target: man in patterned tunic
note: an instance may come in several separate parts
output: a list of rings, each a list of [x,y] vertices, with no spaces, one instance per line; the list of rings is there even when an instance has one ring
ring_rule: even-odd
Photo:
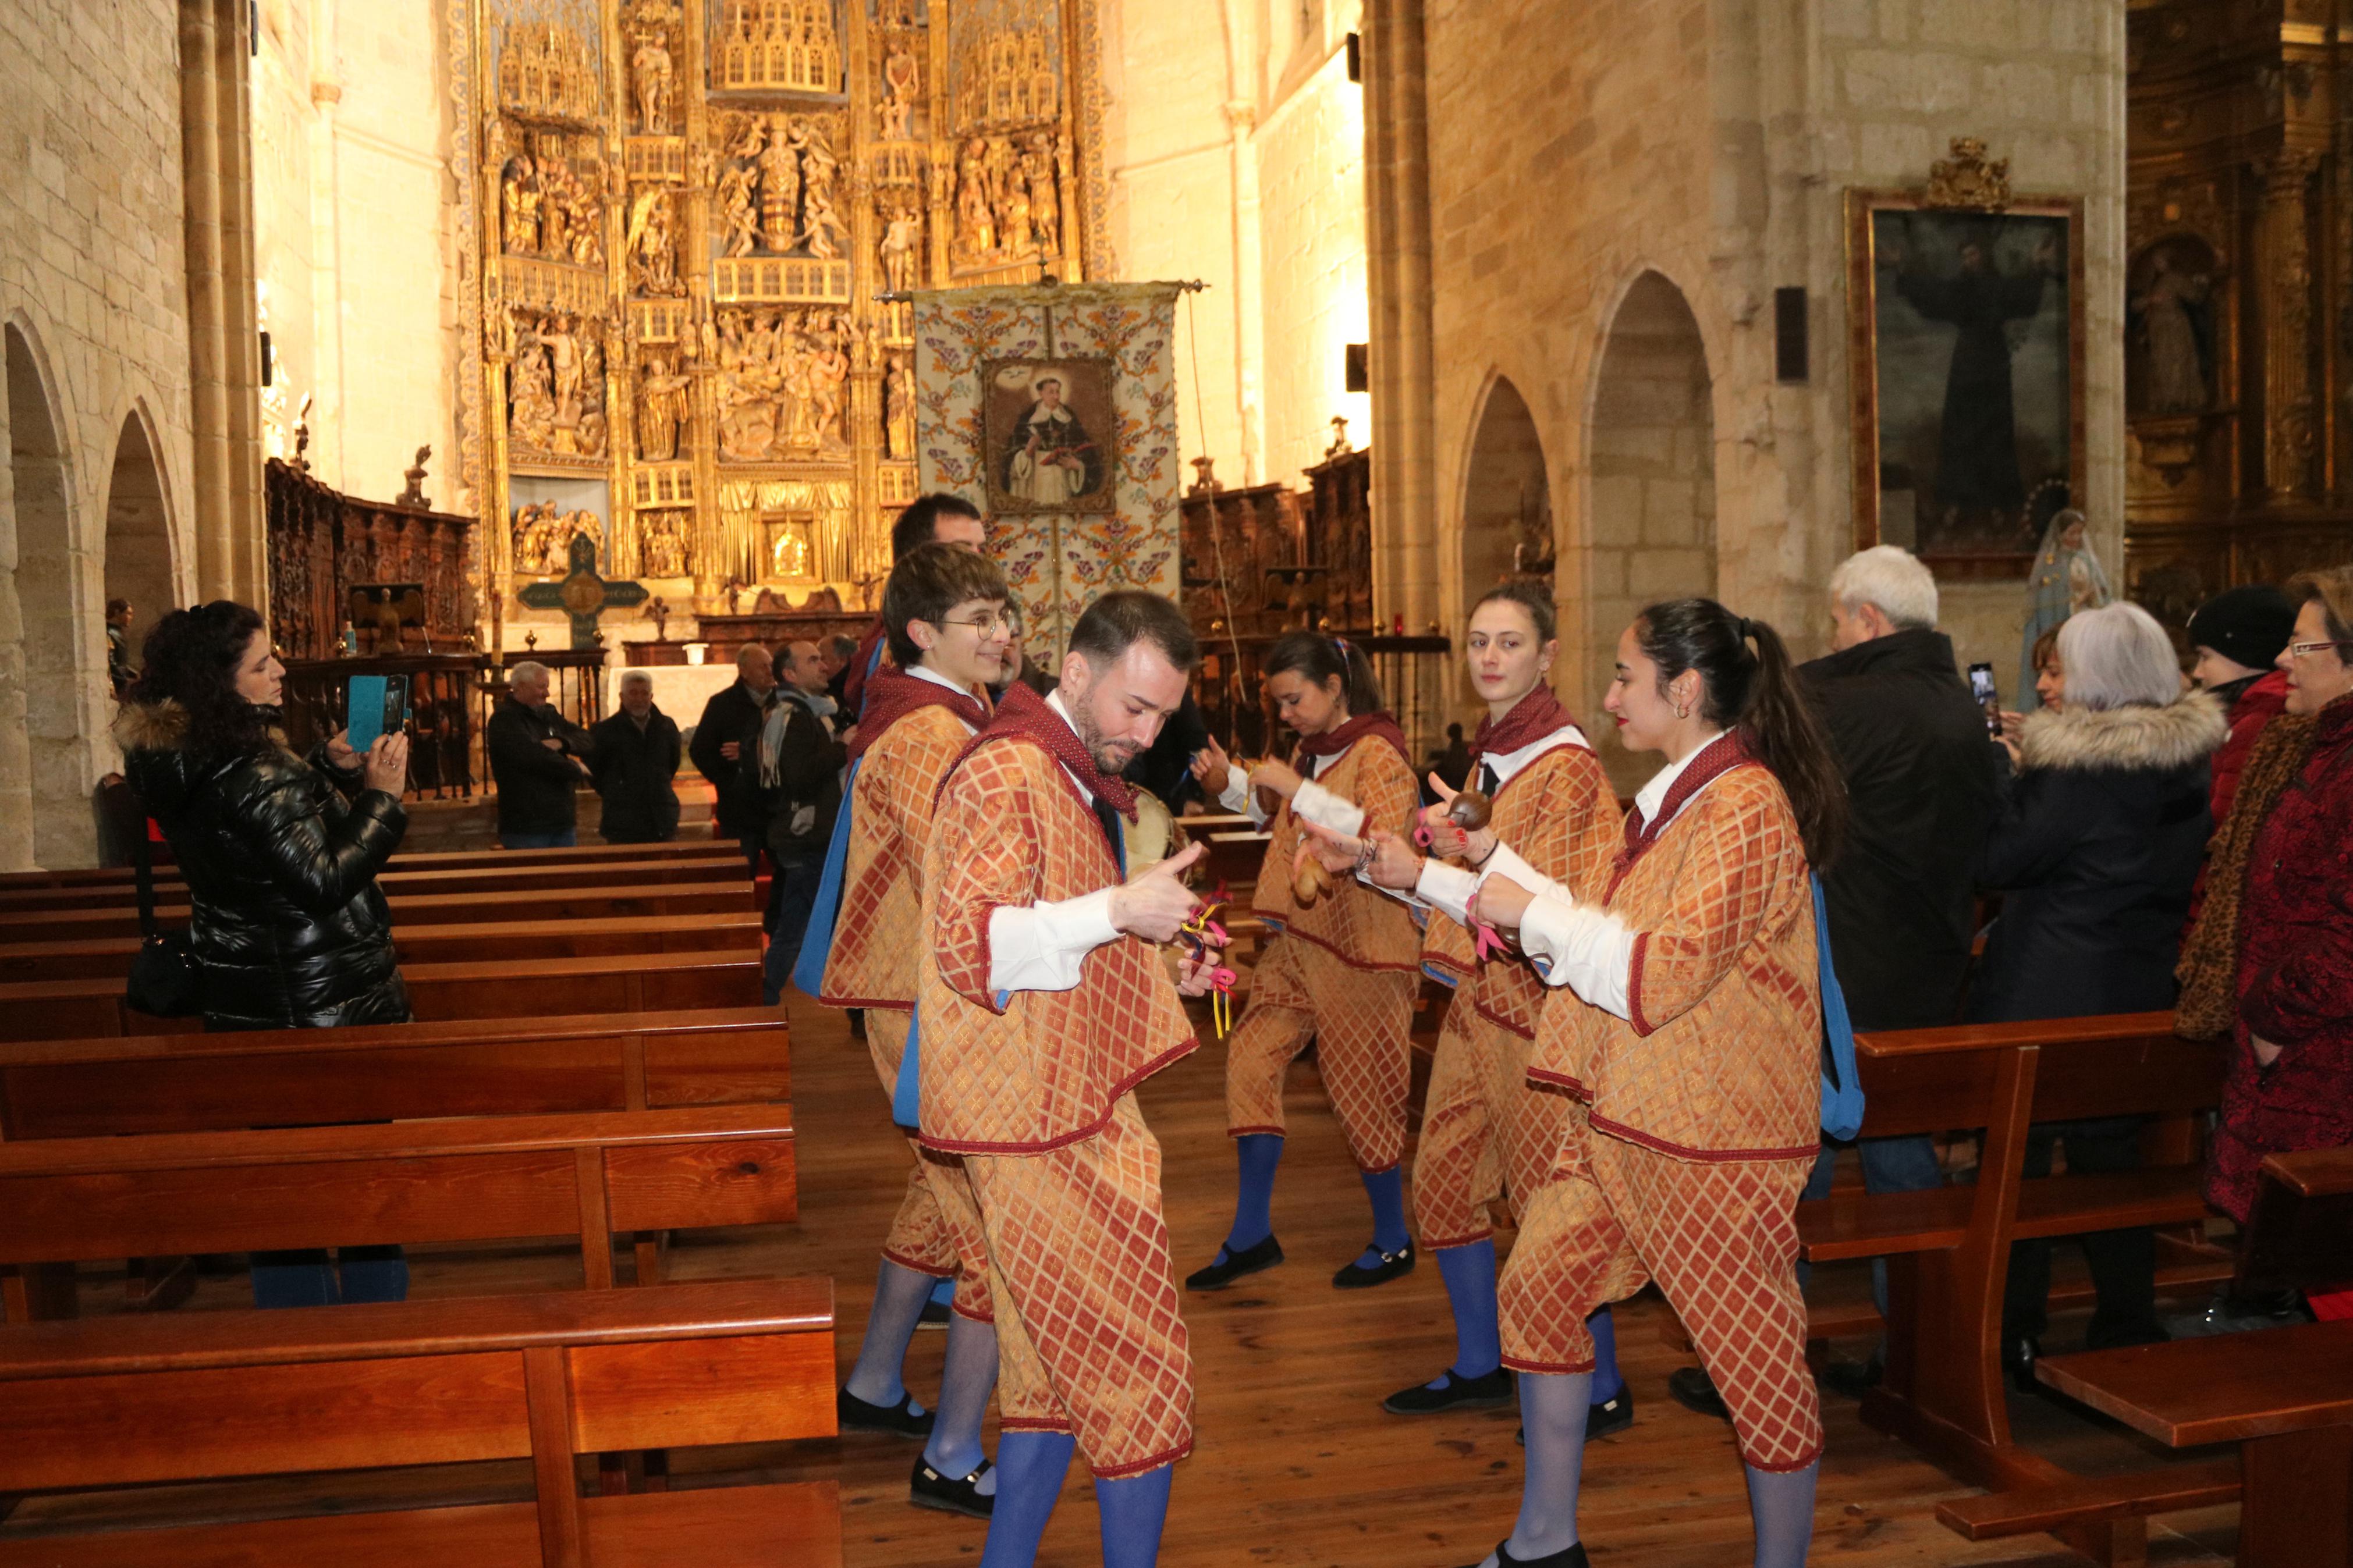
[[[919,959],[921,1125],[925,1148],[961,1158],[984,1232],[1000,1352],[998,1489],[982,1568],[1023,1568],[1033,1561],[1074,1448],[1095,1476],[1106,1568],[1146,1568],[1155,1561],[1174,1463],[1192,1447],[1191,1364],[1162,1208],[1159,1149],[1135,1105],[1134,1087],[1198,1045],[1178,995],[1206,990],[1210,964],[1187,958],[1174,984],[1156,944],[1172,941],[1198,906],[1180,878],[1200,854],[1198,847],[1123,881],[1120,818],[1135,816],[1133,794],[1118,776],[1183,700],[1196,642],[1178,607],[1155,595],[1129,591],[1104,595],[1079,619],[1052,697],[1016,685],[944,781],[923,871],[924,949]]]

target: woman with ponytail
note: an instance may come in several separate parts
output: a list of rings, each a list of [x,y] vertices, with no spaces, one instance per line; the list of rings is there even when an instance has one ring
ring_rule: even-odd
[[[1486,1564],[1583,1568],[1575,1514],[1595,1352],[1586,1316],[1655,1279],[1685,1326],[1730,1411],[1747,1476],[1759,1568],[1799,1568],[1807,1554],[1822,1435],[1818,1393],[1803,1358],[1807,1316],[1796,1278],[1795,1206],[1819,1151],[1822,1018],[1810,871],[1834,854],[1844,813],[1841,777],[1777,633],[1708,599],[1652,605],[1620,637],[1607,707],[1630,751],[1660,751],[1668,763],[1639,794],[1603,886],[1580,889],[1528,873],[1488,875],[1468,912],[1516,937],[1555,989],[1541,1016],[1529,1076],[1578,1102],[1547,1178],[1529,1202],[1499,1289],[1504,1364],[1519,1372],[1528,1465],[1517,1524]]]
[[[1419,934],[1404,906],[1349,879],[1308,897],[1293,885],[1306,821],[1352,837],[1369,826],[1409,830],[1419,799],[1404,736],[1383,706],[1379,685],[1363,651],[1346,639],[1302,630],[1278,637],[1266,657],[1266,685],[1282,720],[1300,738],[1291,763],[1262,761],[1244,773],[1212,742],[1193,763],[1207,795],[1273,827],[1254,897],[1254,910],[1275,934],[1259,958],[1249,1004],[1229,1043],[1227,1096],[1229,1132],[1237,1141],[1240,1179],[1235,1224],[1213,1261],[1187,1278],[1190,1289],[1216,1289],[1283,1261],[1271,1225],[1271,1194],[1285,1131],[1282,1097],[1287,1067],[1311,1039],[1316,1041],[1322,1075],[1374,1210],[1373,1243],[1333,1277],[1335,1289],[1376,1286],[1412,1269],[1414,1254],[1405,1215],[1401,1168],[1410,1079],[1409,1029],[1419,976]],[[1261,796],[1279,799],[1271,812]]]

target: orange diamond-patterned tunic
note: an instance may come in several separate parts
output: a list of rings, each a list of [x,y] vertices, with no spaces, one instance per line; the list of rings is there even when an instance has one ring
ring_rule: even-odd
[[[1507,1193],[1516,1213],[1543,1183],[1563,1139],[1572,1100],[1556,1088],[1529,1083],[1526,1074],[1547,989],[1525,956],[1515,953],[1477,960],[1471,933],[1444,914],[1431,913],[1424,937],[1423,965],[1456,984],[1433,1058],[1413,1172],[1415,1229],[1426,1247],[1471,1246],[1492,1234],[1489,1205]],[[1506,778],[1493,795],[1491,829],[1535,868],[1589,899],[1599,899],[1621,837],[1621,814],[1597,757],[1569,731]]]
[[[1194,1034],[1155,947],[1121,936],[1089,952],[1073,990],[992,993],[988,921],[995,910],[1081,898],[1121,879],[1100,825],[1069,773],[1032,739],[996,733],[977,742],[944,784],[925,858],[919,985],[923,1041],[920,1063],[924,1145],[962,1158],[985,1236],[999,1341],[1001,1418],[1004,1428],[1069,1431],[1095,1476],[1133,1476],[1181,1458],[1192,1447],[1192,1371],[1162,1205],[1159,1150],[1132,1097],[1136,1084],[1196,1047]]]
[[[1762,766],[1739,758],[1725,772],[1679,781],[1659,811],[1666,825],[1641,853],[1620,858],[1603,902],[1635,934],[1626,1020],[1587,1004],[1564,985],[1550,995],[1540,1017],[1530,1079],[1564,1089],[1579,1101],[1545,1181],[1529,1201],[1498,1291],[1505,1364],[1530,1373],[1577,1373],[1594,1364],[1587,1315],[1655,1279],[1682,1321],[1730,1411],[1743,1459],[1761,1470],[1800,1469],[1820,1454],[1819,1394],[1803,1359],[1807,1314],[1797,1286],[1794,1207],[1819,1150],[1820,1011],[1808,865],[1799,828],[1778,782]]]
[[[896,719],[860,758],[846,808],[850,816],[840,904],[818,1000],[828,1005],[868,1009],[867,1042],[888,1103],[895,1089],[917,989],[917,946],[910,935],[920,929],[922,864],[941,781],[969,742],[973,730],[947,706],[923,706]],[[969,1185],[958,1176],[956,1156],[924,1150],[910,1136],[914,1164],[882,1252],[887,1260],[935,1278],[956,1277],[954,1310],[978,1321],[992,1319],[984,1244]]]
[[[1356,1163],[1368,1174],[1393,1170],[1402,1159],[1410,1083],[1409,1037],[1413,1000],[1419,987],[1420,933],[1403,904],[1345,877],[1310,906],[1301,907],[1292,887],[1293,859],[1302,837],[1298,818],[1288,803],[1275,817],[1254,896],[1254,911],[1279,933],[1260,954],[1244,1014],[1228,1042],[1227,1094],[1229,1134],[1284,1133],[1283,1081],[1290,1062],[1314,1039],[1323,1079]],[[1400,751],[1375,734],[1359,738],[1315,777],[1314,783],[1362,809],[1367,826],[1408,834],[1420,797],[1411,771]]]

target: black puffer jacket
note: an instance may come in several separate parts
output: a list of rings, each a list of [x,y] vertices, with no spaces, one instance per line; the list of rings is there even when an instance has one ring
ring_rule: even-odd
[[[406,814],[395,795],[366,790],[347,806],[321,748],[307,763],[279,746],[259,754],[222,759],[200,757],[185,748],[186,715],[177,703],[124,705],[113,726],[129,784],[168,837],[191,889],[191,945],[201,970],[203,1010],[209,1029],[311,1027],[407,1021],[410,1008],[393,948],[388,906],[375,879],[405,835]],[[343,782],[356,789],[361,776],[353,772]]]
[[[2209,761],[2228,732],[2221,710],[2210,695],[2194,691],[2166,706],[2093,710],[2066,706],[2031,714],[2021,739],[2023,767],[1978,857],[1978,884],[2004,897],[1967,1011],[1972,1022],[2020,1021],[2170,1008],[2177,998],[2174,967],[2191,889],[2210,837]]]

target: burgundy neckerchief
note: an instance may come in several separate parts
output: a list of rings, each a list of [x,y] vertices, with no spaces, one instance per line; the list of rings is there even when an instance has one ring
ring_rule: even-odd
[[[1132,825],[1139,819],[1134,790],[1124,779],[1103,773],[1067,721],[1040,697],[1018,680],[1006,689],[989,723],[972,738],[957,759],[958,765],[984,744],[1001,737],[1017,736],[1034,741],[1067,769],[1097,800],[1108,803]],[[943,794],[957,769],[953,765],[941,782]]]
[[[885,642],[887,628],[880,616],[862,637],[852,658],[844,684],[841,707],[853,721],[862,721],[864,698],[868,686],[868,669],[874,662],[877,649]],[[891,665],[873,665],[876,676]]]
[[[1652,818],[1646,822],[1637,809],[1627,812],[1624,821],[1624,844],[1615,859],[1607,898],[1613,895],[1637,859],[1652,846],[1686,801],[1713,780],[1752,761],[1735,731],[1726,731],[1703,747],[1677,776]]]
[[[848,752],[849,760],[855,762],[881,737],[895,721],[930,706],[946,707],[976,731],[987,725],[992,710],[982,699],[887,665],[878,669],[864,689],[865,703],[857,721],[858,734]]]
[[[1518,751],[1542,738],[1577,721],[1549,686],[1540,682],[1520,700],[1498,724],[1491,714],[1482,719],[1469,748],[1471,776],[1475,777],[1482,756],[1489,752],[1505,754]]]
[[[1412,758],[1406,739],[1393,717],[1385,710],[1378,710],[1351,718],[1331,731],[1301,739],[1294,751],[1294,767],[1304,773],[1303,763],[1306,760],[1340,753],[1361,738],[1371,736],[1393,745],[1411,771]]]

